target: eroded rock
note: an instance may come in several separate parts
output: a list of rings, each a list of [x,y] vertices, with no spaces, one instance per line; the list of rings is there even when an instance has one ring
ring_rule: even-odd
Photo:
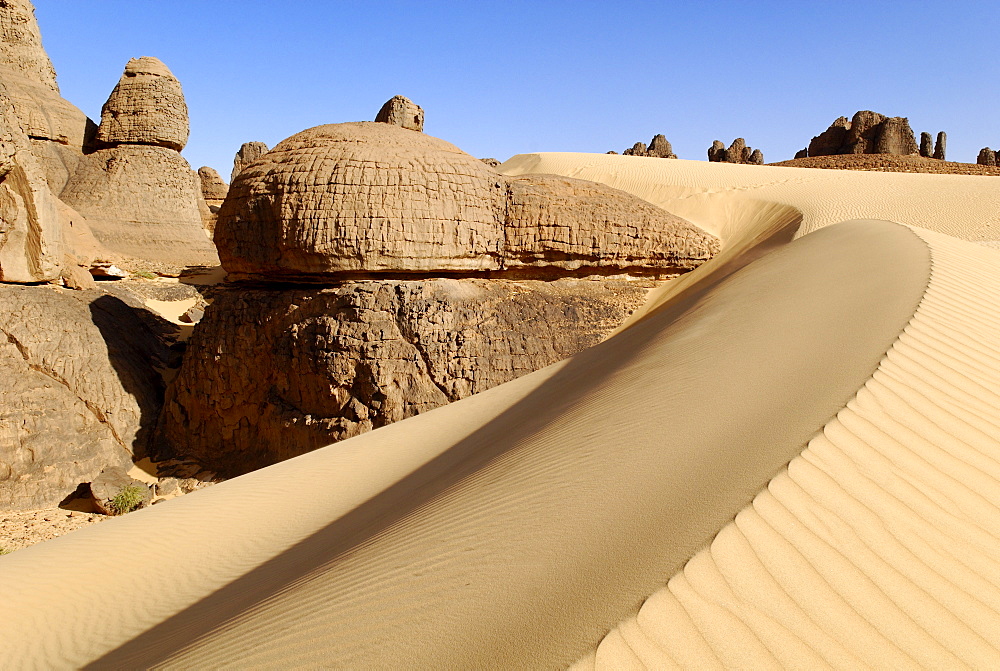
[[[265,154],[270,150],[264,142],[252,141],[243,144],[237,152],[234,158],[234,165],[231,177],[231,182],[234,181],[239,174],[245,167]]]
[[[132,58],[127,64],[122,76],[102,109],[101,121],[96,136],[97,142],[105,146],[116,146],[120,144],[136,144],[165,147],[177,151],[182,150],[188,139],[189,131],[188,112],[180,84],[165,64],[153,57]]]
[[[376,116],[375,121],[399,126],[405,129],[422,132],[424,125],[424,110],[403,95],[397,95],[383,104]]]

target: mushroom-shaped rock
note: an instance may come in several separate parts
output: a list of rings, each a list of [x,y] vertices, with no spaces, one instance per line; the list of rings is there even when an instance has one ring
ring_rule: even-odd
[[[264,154],[269,150],[265,143],[256,141],[243,143],[234,158],[234,164],[230,182],[234,181],[239,174],[244,168]]]
[[[445,141],[389,124],[368,122],[355,122],[314,127],[286,139],[236,176],[219,214],[215,240],[224,268],[233,275],[276,279],[352,274],[448,271],[478,271],[499,269],[503,235],[502,214],[506,190],[503,181],[492,168]]]
[[[424,110],[403,95],[396,95],[382,105],[374,121],[378,122],[400,126],[406,129],[422,132],[424,125]]]
[[[160,60],[150,57],[142,57],[128,61],[121,78],[102,109],[101,120],[96,140],[107,147],[122,144],[139,144],[161,146],[180,151],[187,142],[189,133],[188,112],[180,84],[168,68]]]
[[[718,252],[720,241],[686,221],[633,195],[599,183],[551,175],[525,175],[509,178],[509,198],[506,227],[505,268],[534,267],[533,277],[544,276],[540,269],[549,268],[556,272],[588,269],[621,272],[632,269],[647,273],[660,269],[667,273],[695,268]]]

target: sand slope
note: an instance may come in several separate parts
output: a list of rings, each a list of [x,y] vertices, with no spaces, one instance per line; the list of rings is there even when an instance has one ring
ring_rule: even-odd
[[[715,221],[727,245],[722,255],[661,292],[615,337],[566,361],[471,398],[159,506],[0,558],[5,617],[0,620],[0,656],[15,668],[216,668],[550,668],[571,665],[623,668],[928,667],[997,666],[1000,605],[1000,402],[999,251],[927,231],[871,219],[822,227],[847,210],[880,214],[886,201],[898,208],[898,218],[973,237],[986,231],[975,186],[932,181],[914,185],[909,178],[979,180],[935,175],[884,175],[896,181],[839,185],[803,176],[795,191],[770,199],[728,194],[778,168],[585,155],[563,160],[566,171],[612,165],[645,198],[690,188],[693,220]],[[942,198],[926,191],[964,189],[965,206],[928,216]],[[100,617],[67,619],[65,613],[95,611]]]
[[[1000,334],[998,254],[924,231],[934,259],[931,281],[916,314],[863,389],[729,525],[629,619],[606,636],[594,654],[581,661],[577,668],[1000,668],[1000,364]]]

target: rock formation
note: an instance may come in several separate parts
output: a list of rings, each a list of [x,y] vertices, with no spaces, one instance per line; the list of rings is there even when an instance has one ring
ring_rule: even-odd
[[[162,385],[153,365],[163,365],[169,354],[131,308],[119,300],[95,291],[63,291],[51,287],[0,285],[0,511],[56,505],[108,465],[130,467],[133,455],[144,456],[160,404]]]
[[[234,165],[231,177],[231,182],[234,181],[241,171],[251,163],[269,151],[268,147],[264,142],[252,141],[243,144],[237,152],[234,159]]]
[[[202,196],[209,205],[220,206],[224,200],[228,192],[228,186],[222,179],[218,172],[211,167],[203,166],[197,172],[200,182]]]
[[[500,161],[494,158],[481,158],[480,160],[485,164],[491,167],[495,168],[501,165]]]
[[[635,143],[632,147],[623,151],[621,155],[640,156],[676,159],[677,155],[673,151],[670,142],[666,140],[665,135],[658,134],[653,137],[648,146],[644,143],[640,142]],[[607,153],[618,153],[613,151]]]
[[[933,158],[940,160],[945,160],[946,152],[946,133],[942,131],[937,134],[937,135]]]
[[[97,139],[102,148],[81,158],[61,194],[61,199],[87,219],[96,238],[108,249],[138,263],[173,269],[193,265],[215,265],[218,257],[204,234],[199,204],[202,199],[200,181],[178,152],[186,142],[188,133],[187,112],[179,84],[167,67],[155,58],[144,57],[130,60],[121,79],[104,107]]]
[[[505,177],[447,142],[388,124],[362,122],[313,127],[286,140],[237,175],[221,211],[215,237],[231,283],[218,291],[194,333],[182,367],[165,403],[160,429],[162,448],[233,476],[481,391],[553,362],[599,341],[643,301],[644,289],[624,279],[581,280],[576,278],[622,274],[674,275],[698,264],[718,251],[718,241],[688,223],[630,195],[598,184],[554,176]]]
[[[96,139],[101,146],[117,146],[123,144],[135,144],[164,147],[180,152],[186,144],[189,136],[188,111],[179,82],[162,62],[152,57],[133,58],[127,63],[123,74],[102,109],[101,120]]]
[[[424,125],[424,110],[407,98],[401,95],[397,95],[383,104],[375,118],[376,122],[391,124],[422,133]]]
[[[793,158],[796,159],[804,158],[808,157],[808,150],[809,149],[805,148],[796,152]]]
[[[996,166],[997,164],[997,157],[995,152],[988,147],[986,147],[980,150],[977,160],[977,165]]]
[[[928,158],[933,157],[933,140],[931,134],[927,132],[922,132],[920,142],[920,156]]]
[[[931,156],[930,135],[926,133],[921,134],[921,144],[918,146],[913,132],[906,117],[889,117],[867,110],[863,110],[856,113],[850,121],[842,116],[835,120],[827,130],[812,139],[808,147],[808,157],[829,156],[848,154],[877,154],[902,156],[913,155]],[[806,158],[797,154],[795,158]]]
[[[736,138],[731,144],[729,148],[725,148],[724,144],[720,140],[715,140],[708,151],[708,157],[710,162],[724,162],[742,164],[752,164],[763,165],[763,153],[758,149],[753,149],[747,146],[744,138]]]

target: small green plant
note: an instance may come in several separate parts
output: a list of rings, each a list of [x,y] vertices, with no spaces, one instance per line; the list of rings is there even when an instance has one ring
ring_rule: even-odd
[[[13,551],[2,547],[0,547],[0,555],[4,555],[9,554]]]
[[[144,499],[142,487],[133,484],[123,487],[110,501],[108,507],[117,515],[122,515],[131,512],[140,507]]]
[[[144,270],[140,270],[133,273],[136,276],[141,277],[147,279],[155,279],[159,276],[152,272]]]

